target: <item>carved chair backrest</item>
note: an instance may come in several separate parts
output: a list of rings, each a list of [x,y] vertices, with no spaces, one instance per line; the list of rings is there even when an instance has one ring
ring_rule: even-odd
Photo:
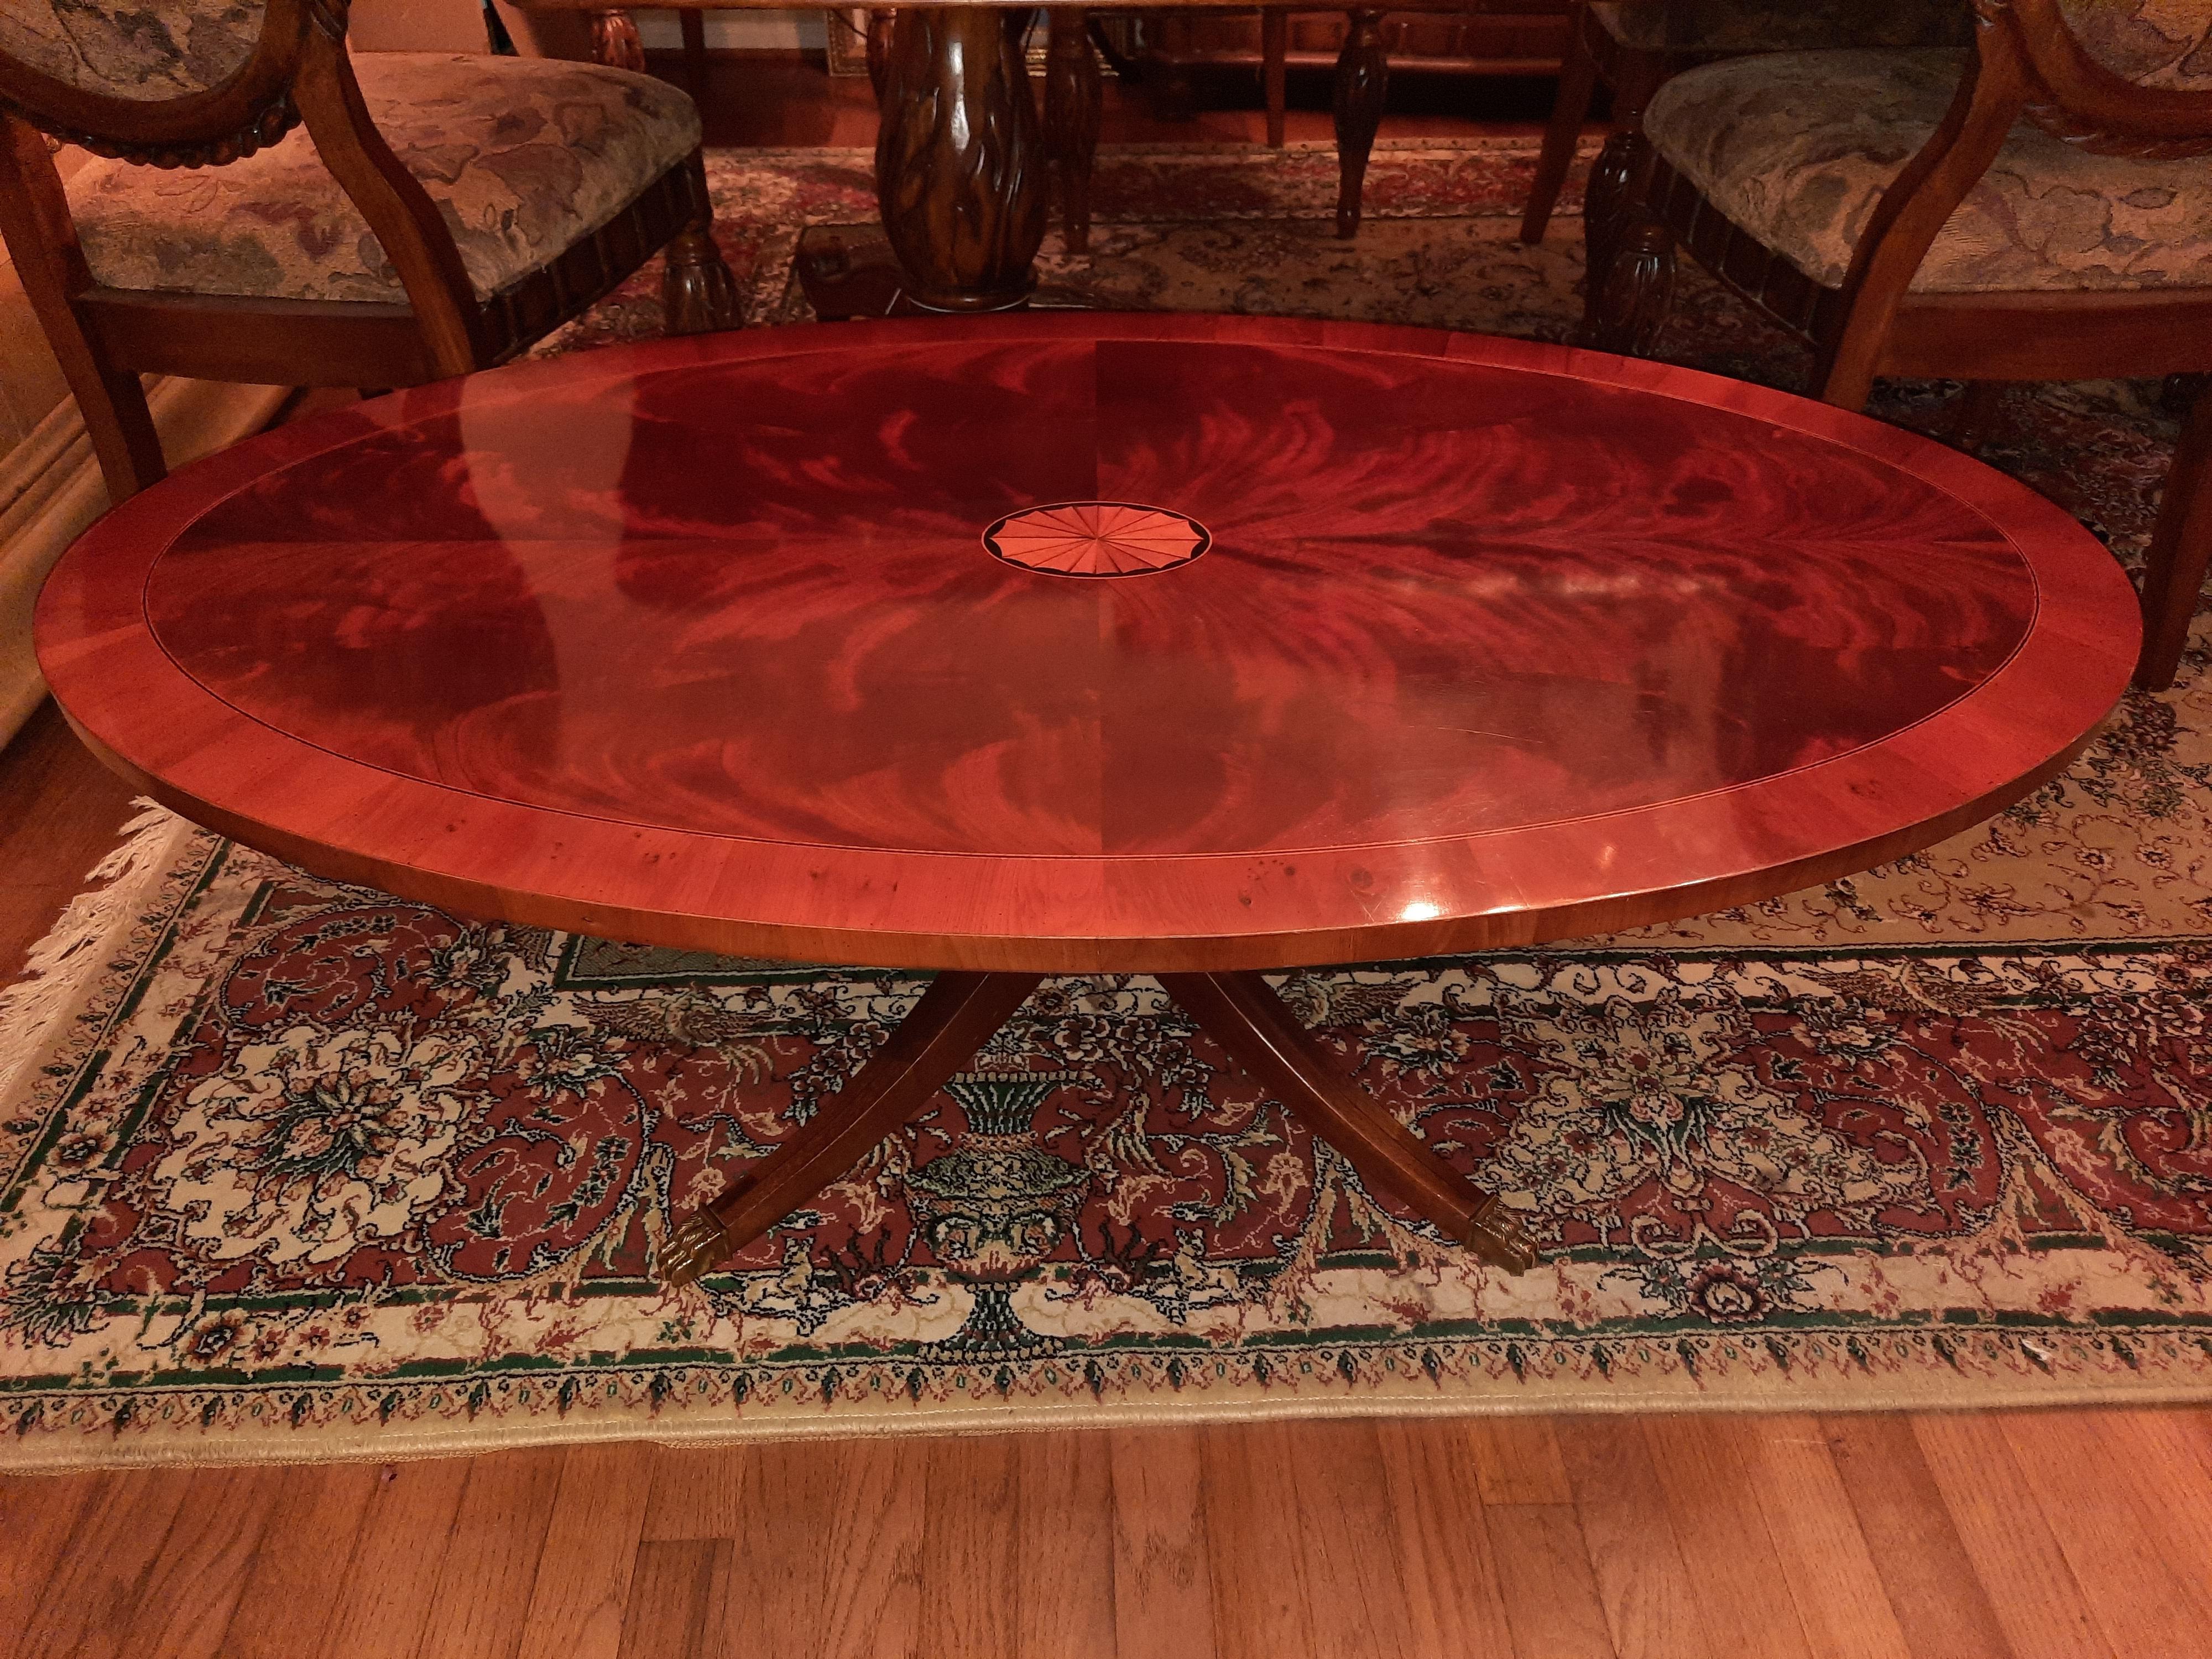
[[[58,286],[74,294],[88,285],[60,183],[26,129],[130,161],[163,167],[226,165],[271,143],[304,121],[323,164],[360,210],[398,271],[417,325],[444,373],[459,374],[476,365],[483,342],[483,318],[451,233],[422,186],[395,156],[369,118],[344,46],[350,0],[185,0],[160,7],[120,0],[0,0],[0,129],[9,129],[14,189],[36,198],[8,214],[12,223],[42,225],[44,240],[61,239]]]
[[[2041,124],[2070,141],[2100,152],[2171,157],[2212,151],[2212,8],[2203,0],[1975,0],[1984,18],[1983,58],[2014,57],[2027,83],[2027,109]]]
[[[2100,65],[2138,86],[2212,90],[2212,8],[2201,0],[2057,0],[2057,7],[2078,45]]]
[[[2212,153],[2212,21],[2203,0],[1972,0],[1979,24],[1975,52],[1942,125],[1884,192],[1859,238],[1845,283],[1844,323],[1826,349],[1822,377],[1833,400],[1856,404],[1871,384],[1874,362],[1915,273],[1942,228],[1995,161],[2023,113],[2072,143],[2099,152],[2164,159]]]
[[[157,7],[106,0],[9,0],[0,13],[0,107],[56,137],[100,153],[162,166],[219,164],[274,143],[300,120],[293,88],[313,30],[331,41],[343,38],[349,0],[192,0]]]

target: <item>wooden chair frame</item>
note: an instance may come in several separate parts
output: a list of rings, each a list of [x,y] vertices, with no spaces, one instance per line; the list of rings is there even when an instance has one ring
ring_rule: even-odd
[[[2053,0],[1976,0],[1977,45],[1943,121],[1882,195],[1858,240],[1841,287],[1824,287],[1726,218],[1637,131],[1626,137],[1627,174],[1619,201],[1591,228],[1592,258],[1582,341],[1603,349],[1648,355],[1668,315],[1678,246],[1739,296],[1801,337],[1815,349],[1820,398],[1846,408],[1863,405],[1878,375],[1961,379],[1980,386],[2002,380],[2197,375],[2212,372],[2212,287],[2118,290],[1913,293],[1909,286],[1938,234],[1990,167],[2024,114],[2088,149],[2154,158],[2212,153],[2212,92],[2142,88],[2102,66],[2081,46]],[[2167,483],[2142,588],[2146,635],[2135,682],[2148,690],[2172,685],[2212,550],[2212,397],[2196,396]]]
[[[161,478],[167,469],[137,375],[147,371],[252,383],[396,387],[461,374],[505,361],[591,305],[665,246],[669,332],[688,334],[737,325],[735,286],[708,234],[711,213],[699,150],[665,172],[610,223],[481,302],[436,205],[374,126],[346,52],[347,0],[267,0],[261,33],[249,58],[222,86],[167,100],[135,100],[83,89],[0,56],[0,230],[82,412],[113,502]],[[224,165],[274,143],[303,123],[333,179],[362,214],[399,276],[405,303],[288,300],[107,288],[91,276],[46,135],[137,163],[161,167]]]
[[[1570,171],[1600,82],[1613,90],[1612,132],[1604,152],[1594,167],[1589,187],[1589,204],[1599,216],[1609,210],[1626,181],[1627,137],[1639,129],[1644,106],[1665,80],[1686,69],[1735,54],[1689,51],[1653,51],[1622,45],[1595,15],[1591,0],[1577,0],[1570,22],[1568,49],[1520,231],[1521,240],[1532,246],[1542,240]],[[1665,0],[1649,0],[1655,8]]]

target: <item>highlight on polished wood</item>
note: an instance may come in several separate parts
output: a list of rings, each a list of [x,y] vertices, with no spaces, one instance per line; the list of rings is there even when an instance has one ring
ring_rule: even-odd
[[[947,969],[883,1051],[773,1158],[678,1227],[659,1267],[689,1282],[774,1225],[921,1106],[1049,972],[1145,971],[1348,1163],[1373,1198],[1424,1216],[1496,1267],[1525,1270],[1535,1254],[1504,1208],[1337,1070],[1256,969],[1526,943],[1766,897],[1922,846],[2013,800],[2065,764],[2119,696],[2138,646],[2134,592],[2105,549],[2060,510],[1980,464],[1858,416],[1692,372],[1528,343],[1283,320],[1092,315],[852,325],[600,352],[399,393],[243,444],[124,505],[67,554],[41,597],[36,634],[49,684],[95,753],[185,815],[313,870],[483,915],[689,949]]]

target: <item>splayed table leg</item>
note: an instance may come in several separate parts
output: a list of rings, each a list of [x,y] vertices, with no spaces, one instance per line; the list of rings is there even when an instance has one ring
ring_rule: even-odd
[[[842,1090],[823,1100],[817,1117],[790,1141],[741,1177],[720,1198],[679,1224],[659,1265],[663,1279],[672,1288],[694,1283],[853,1168],[866,1152],[904,1123],[1008,1019],[1041,980],[1037,974],[941,973],[879,1053]]]
[[[1166,993],[1310,1129],[1346,1159],[1370,1188],[1414,1207],[1485,1261],[1513,1272],[1525,1271],[1535,1263],[1534,1246],[1494,1196],[1484,1194],[1463,1180],[1378,1102],[1342,1076],[1259,973],[1161,975]]]

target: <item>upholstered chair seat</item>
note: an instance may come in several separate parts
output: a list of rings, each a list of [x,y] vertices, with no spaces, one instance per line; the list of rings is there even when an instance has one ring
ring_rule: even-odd
[[[1642,52],[1730,54],[1813,49],[1838,46],[1965,46],[1972,34],[1971,10],[1963,0],[1593,0],[1590,16],[1621,46]]]
[[[1660,155],[1728,220],[1825,287],[1841,287],[1862,230],[1879,197],[1940,125],[1966,64],[1963,53],[1942,51],[1905,53],[1842,51],[1764,55],[1706,65],[1669,80],[1644,112],[1644,135]],[[2069,291],[2212,286],[2212,162],[2202,156],[2163,161],[2093,153],[2021,118],[1998,157],[1942,228],[1909,284],[1916,292]]]
[[[1839,50],[1737,58],[1687,68],[1653,91],[1638,131],[1618,138],[1618,189],[1589,216],[1592,257],[1581,344],[1648,355],[1666,325],[1680,251],[1814,350],[1814,381],[1825,402],[1860,408],[1881,376],[1965,380],[1954,439],[1972,448],[1998,412],[2004,381],[2166,375],[2163,400],[2185,418],[2141,578],[2143,634],[2134,680],[2147,692],[2169,689],[2181,669],[2212,554],[2212,4],[2204,0],[1973,0],[1976,30],[1970,50]]]
[[[372,122],[444,217],[477,299],[487,299],[604,226],[701,143],[700,123],[692,103],[677,89],[641,74],[554,60],[375,52],[356,56],[354,66]],[[399,277],[357,209],[320,162],[307,131],[298,128],[276,145],[222,167],[166,171],[97,161],[68,182],[69,200],[93,278],[107,287],[299,300],[404,302]]]

